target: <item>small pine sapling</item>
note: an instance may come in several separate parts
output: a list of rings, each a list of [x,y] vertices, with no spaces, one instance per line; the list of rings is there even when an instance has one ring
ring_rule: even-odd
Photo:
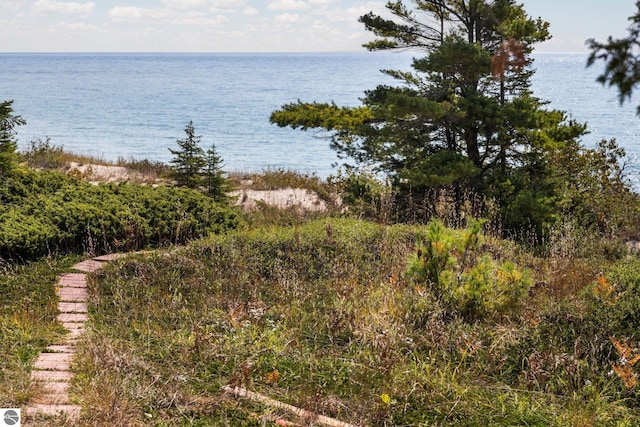
[[[447,229],[440,221],[434,220],[427,225],[425,234],[418,237],[417,247],[409,263],[408,276],[420,286],[426,285],[436,297],[440,299],[451,313],[457,314],[468,320],[480,320],[511,312],[518,308],[531,283],[528,272],[519,270],[512,262],[497,263],[489,254],[482,253],[481,248],[483,237],[481,232],[483,223],[479,221],[471,221],[469,227],[463,230]]]
[[[169,162],[174,164],[174,170],[172,174],[178,185],[196,189],[201,183],[201,173],[206,164],[204,152],[200,146],[201,136],[195,134],[195,129],[191,120],[184,130],[187,136],[185,139],[178,139],[176,142],[181,149],[175,150],[169,148],[169,150],[175,157]]]
[[[223,165],[222,157],[218,155],[215,144],[212,143],[205,155],[205,161],[204,170],[205,182],[208,194],[216,200],[219,201],[223,200],[227,197],[226,194],[230,188],[228,182],[222,169]]]

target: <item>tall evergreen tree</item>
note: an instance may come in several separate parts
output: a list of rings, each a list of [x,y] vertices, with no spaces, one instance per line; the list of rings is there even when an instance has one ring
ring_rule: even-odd
[[[13,101],[5,101],[0,103],[0,178],[7,175],[17,164],[19,160],[19,156],[17,152],[17,142],[15,138],[15,127],[26,124],[26,121],[19,116],[13,114],[12,105]]]
[[[218,155],[218,154],[215,144],[211,144],[211,146],[207,149],[205,157],[204,176],[208,194],[218,201],[226,198],[226,192],[230,189],[222,169],[223,163],[222,157]]]
[[[195,128],[191,120],[184,130],[186,134],[186,138],[177,140],[176,142],[180,148],[179,150],[169,149],[169,151],[175,156],[170,162],[175,165],[173,175],[179,185],[194,188],[198,187],[201,183],[201,173],[206,164],[203,150],[200,146],[201,135],[195,135]]]
[[[452,192],[458,206],[462,205],[462,193],[468,190],[480,193],[499,202],[507,226],[533,225],[538,229],[551,220],[554,200],[553,161],[556,151],[576,149],[577,140],[585,131],[585,126],[567,121],[565,113],[544,109],[545,103],[532,95],[530,84],[533,45],[549,38],[548,23],[528,16],[523,7],[512,0],[399,0],[386,3],[393,19],[386,19],[371,12],[359,19],[378,38],[365,45],[369,50],[416,50],[423,55],[414,59],[411,71],[384,70],[401,84],[397,86],[380,86],[365,93],[362,107],[345,108],[332,104],[300,102],[286,105],[272,114],[271,121],[277,125],[303,129],[322,128],[333,131],[331,145],[341,156],[355,160],[356,164],[372,165],[390,177],[402,200],[419,200],[425,216],[429,216],[441,199],[442,191]]]

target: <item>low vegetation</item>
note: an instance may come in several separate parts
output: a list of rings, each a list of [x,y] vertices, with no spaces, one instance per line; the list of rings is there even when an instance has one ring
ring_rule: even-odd
[[[121,157],[115,162],[110,162],[100,158],[73,153],[66,151],[62,145],[55,145],[48,137],[31,141],[29,148],[22,153],[22,159],[29,168],[43,171],[57,171],[83,178],[92,178],[91,174],[85,170],[84,174],[71,166],[75,164],[80,166],[89,165],[88,168],[95,166],[116,166],[126,168],[130,173],[124,178],[127,182],[144,184],[168,182],[172,167],[159,161],[140,160],[132,158],[128,159]]]
[[[540,259],[518,246],[484,234],[477,223],[458,231],[435,223],[425,226],[385,226],[353,219],[324,219],[298,226],[250,230],[207,238],[176,251],[128,258],[97,275],[92,285],[91,329],[83,338],[76,366],[75,394],[86,409],[80,424],[103,425],[114,420],[123,425],[272,425],[279,417],[305,425],[310,422],[268,407],[232,399],[222,391],[225,385],[239,386],[304,409],[358,425],[538,425],[542,426],[635,425],[640,421],[635,380],[637,368],[636,273],[640,263],[635,257],[618,261],[570,260],[575,252],[565,240],[565,254]]]
[[[315,425],[316,419],[285,412],[275,401],[359,426],[420,426],[433,425],[640,426],[640,331],[640,256],[626,249],[639,247],[640,199],[625,176],[625,153],[613,139],[585,149],[579,141],[588,129],[561,111],[550,110],[530,92],[532,45],[550,38],[547,22],[532,18],[515,2],[426,1],[389,2],[390,20],[370,13],[359,20],[379,38],[366,46],[372,50],[420,48],[426,56],[415,60],[411,71],[384,71],[401,82],[401,87],[381,86],[366,93],[361,108],[313,102],[288,104],[270,117],[276,125],[329,131],[332,148],[354,164],[327,181],[282,170],[227,180],[214,144],[205,152],[190,122],[169,166],[135,161],[129,163],[167,180],[159,186],[125,183],[90,184],[87,169],[64,170],[70,157],[47,139],[34,142],[27,153],[17,153],[14,127],[25,124],[6,101],[0,104],[0,298],[0,403],[6,407],[26,406],[38,385],[29,380],[30,365],[39,351],[65,334],[55,319],[55,278],[82,254],[154,248],[152,252],[121,258],[90,277],[90,319],[73,362],[72,397],[83,409],[75,425],[234,426]],[[312,190],[332,206],[322,213],[262,206],[248,214],[230,206],[228,183],[265,190],[293,187]],[[261,402],[230,396],[228,386],[267,396]],[[35,425],[61,425],[59,417],[34,420]]]
[[[283,419],[309,426],[310,421],[260,403],[234,399],[223,391],[225,386],[237,386],[310,411],[357,425],[636,425],[640,420],[636,391],[640,354],[636,346],[638,257],[627,257],[618,239],[631,233],[627,227],[617,236],[590,232],[569,219],[550,230],[544,243],[503,239],[493,223],[475,220],[468,214],[450,216],[443,198],[442,221],[434,219],[428,224],[389,224],[396,208],[386,186],[367,174],[332,178],[329,182],[280,170],[249,177],[259,189],[300,186],[330,193],[340,189],[346,210],[313,215],[256,212],[242,215],[198,190],[128,184],[93,185],[57,172],[14,170],[4,186],[6,237],[32,222],[66,218],[66,238],[44,239],[46,252],[24,251],[39,233],[25,233],[5,259],[26,259],[50,253],[117,250],[192,241],[182,248],[171,248],[120,260],[91,278],[91,323],[78,348],[71,394],[84,409],[75,425],[282,425]],[[55,319],[55,277],[78,258],[49,258],[20,265],[5,262],[3,337],[3,406],[25,406],[38,388],[29,379],[30,365],[40,350],[65,334]],[[131,240],[107,234],[110,212],[136,226]],[[73,206],[85,216],[65,216],[55,205]],[[55,425],[57,418],[41,418],[36,425]],[[187,208],[177,217],[172,207],[183,203]],[[607,198],[611,212],[620,207]],[[249,226],[237,229],[240,219]]]
[[[16,171],[0,182],[0,257],[16,261],[32,259],[58,253],[98,253],[132,250],[148,247],[183,243],[211,232],[220,232],[237,226],[239,222],[238,213],[226,206],[220,205],[202,193],[174,187],[151,187],[132,184],[111,184],[93,185],[79,179],[54,172]]]
[[[293,188],[306,189],[314,192],[329,204],[335,204],[335,195],[331,186],[316,175],[302,174],[296,171],[281,169],[268,169],[259,173],[247,174],[235,174],[230,177],[232,183],[238,188],[248,187],[254,190],[266,191],[287,188]]]
[[[67,257],[53,257],[23,265],[0,263],[0,407],[24,407],[36,393],[38,388],[30,379],[31,365],[38,355],[50,344],[60,339],[66,332],[56,319],[58,298],[55,289],[58,275],[66,272],[70,266],[79,261],[80,257],[76,255]]]
[[[239,387],[312,412],[357,425],[539,425],[543,426],[636,425],[640,420],[637,385],[640,355],[637,330],[638,258],[625,256],[622,239],[633,235],[632,225],[623,213],[635,207],[633,194],[592,200],[592,206],[610,211],[607,228],[569,218],[548,231],[545,240],[504,239],[497,220],[473,220],[471,197],[468,211],[449,207],[444,197],[437,209],[438,217],[427,224],[394,224],[394,193],[371,174],[348,174],[327,180],[279,170],[231,179],[238,186],[251,184],[254,189],[305,188],[333,199],[338,192],[344,203],[341,209],[314,215],[268,208],[243,214],[195,189],[126,183],[94,185],[59,171],[35,171],[18,167],[5,177],[2,188],[3,261],[2,364],[2,405],[25,406],[39,389],[29,378],[31,363],[40,351],[66,333],[55,320],[55,278],[79,257],[57,258],[58,253],[95,253],[172,245],[165,249],[115,262],[91,278],[90,326],[79,344],[71,393],[84,410],[75,425],[283,425],[285,420],[308,426],[314,422],[262,403],[236,399],[223,391],[226,386]],[[35,425],[57,425],[59,417],[34,419]]]

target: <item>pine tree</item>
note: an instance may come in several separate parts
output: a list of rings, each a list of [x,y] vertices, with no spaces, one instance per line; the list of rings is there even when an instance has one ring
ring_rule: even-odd
[[[222,200],[226,198],[226,192],[229,190],[227,181],[222,170],[223,164],[222,157],[218,155],[215,144],[212,143],[208,150],[206,151],[204,173],[207,191],[209,195],[218,201]]]
[[[180,186],[185,186],[191,188],[197,188],[201,183],[201,173],[206,164],[204,152],[200,146],[201,136],[195,134],[195,129],[191,120],[184,130],[186,134],[186,139],[178,139],[176,142],[180,148],[179,150],[168,149],[175,156],[170,162],[175,165],[173,173],[174,178]]]
[[[640,1],[636,1],[637,12],[628,18],[632,24],[627,28],[628,36],[621,38],[608,37],[607,42],[599,42],[592,38],[586,41],[591,51],[588,61],[588,66],[592,66],[596,61],[603,60],[605,65],[603,73],[596,80],[604,85],[613,86],[618,89],[618,97],[620,104],[631,100],[632,95],[640,80],[640,59],[638,52],[640,45]],[[640,104],[637,108],[637,114],[640,115]]]
[[[12,105],[13,101],[5,101],[0,104],[0,178],[6,176],[18,164],[19,158],[17,151],[17,142],[15,139],[15,127],[26,124],[26,121],[19,116],[13,115]]]
[[[332,131],[331,145],[342,157],[355,160],[355,165],[372,166],[390,178],[402,207],[420,209],[409,214],[427,220],[437,209],[443,194],[453,194],[454,205],[461,208],[464,203],[462,194],[470,192],[498,202],[504,217],[511,212],[515,221],[527,227],[533,224],[538,229],[552,218],[554,194],[553,158],[558,150],[573,146],[585,130],[584,126],[567,120],[565,113],[545,108],[546,103],[533,96],[530,86],[533,45],[549,39],[548,22],[528,17],[522,5],[513,0],[397,0],[386,3],[392,19],[369,13],[359,19],[377,38],[364,46],[371,50],[414,50],[423,55],[414,59],[411,71],[383,70],[399,82],[398,86],[383,85],[366,92],[361,107],[345,108],[330,104],[300,102],[286,105],[270,117],[273,124],[297,128],[322,128]]]

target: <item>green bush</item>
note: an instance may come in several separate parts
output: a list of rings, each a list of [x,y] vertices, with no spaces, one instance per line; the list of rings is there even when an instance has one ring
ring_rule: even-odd
[[[343,202],[353,214],[369,219],[388,221],[390,218],[389,206],[392,201],[390,188],[373,174],[366,171],[348,171],[345,176],[341,173],[336,176],[330,178],[331,183],[336,186],[342,198]]]
[[[512,262],[498,263],[481,250],[482,237],[481,232],[482,222],[472,221],[467,229],[459,230],[445,228],[439,220],[433,220],[427,225],[425,233],[418,235],[416,252],[410,260],[408,274],[415,282],[429,286],[441,299],[450,312],[461,315],[470,320],[489,318],[499,314],[508,314],[518,308],[531,283],[528,271],[520,271]]]
[[[53,172],[41,172],[29,171],[14,175],[3,182],[0,188],[0,257],[11,259],[31,259],[57,252],[68,253],[75,252],[102,253],[111,251],[134,250],[150,246],[160,246],[183,243],[210,233],[218,233],[238,226],[239,220],[236,211],[225,205],[219,204],[200,192],[182,188],[160,187],[156,188],[131,184],[114,184],[94,185]]]

